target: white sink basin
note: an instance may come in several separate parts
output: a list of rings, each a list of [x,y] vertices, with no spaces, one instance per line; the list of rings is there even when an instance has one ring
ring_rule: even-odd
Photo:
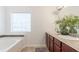
[[[79,38],[78,37],[74,37],[67,35],[58,35],[58,37],[60,37],[62,39],[73,40],[79,40]]]

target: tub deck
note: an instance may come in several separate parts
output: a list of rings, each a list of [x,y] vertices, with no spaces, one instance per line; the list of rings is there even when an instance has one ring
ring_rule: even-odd
[[[15,52],[20,50],[16,50],[19,49],[22,43],[20,42],[22,41],[24,37],[2,37],[4,38],[0,38],[0,52],[7,52],[12,51],[10,52],[15,51]]]

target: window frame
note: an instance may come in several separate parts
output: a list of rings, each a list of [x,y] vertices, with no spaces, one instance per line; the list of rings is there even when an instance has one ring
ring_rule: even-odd
[[[20,14],[18,13],[22,14],[20,13],[26,14],[27,14],[27,13],[31,15],[30,18],[31,16],[30,20],[30,30],[28,31],[24,31],[20,32],[22,31],[16,33],[18,33],[29,32],[31,32],[32,29],[31,28],[33,26],[31,26],[32,14],[29,12],[14,12],[10,14],[10,27],[10,32],[15,33],[17,31],[12,31],[12,29],[11,25],[12,27],[11,22],[11,18],[12,16],[11,15],[14,14]]]

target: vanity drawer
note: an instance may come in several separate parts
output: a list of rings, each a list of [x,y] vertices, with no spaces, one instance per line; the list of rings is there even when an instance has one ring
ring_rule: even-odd
[[[54,44],[55,44],[60,47],[61,47],[61,41],[57,40],[59,39],[54,38]]]

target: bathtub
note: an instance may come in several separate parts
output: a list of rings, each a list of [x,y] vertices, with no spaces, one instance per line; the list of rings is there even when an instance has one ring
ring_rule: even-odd
[[[2,37],[4,38],[0,38],[0,52],[16,52],[21,51],[22,47],[23,48],[22,44],[23,46],[23,38],[25,37]]]

